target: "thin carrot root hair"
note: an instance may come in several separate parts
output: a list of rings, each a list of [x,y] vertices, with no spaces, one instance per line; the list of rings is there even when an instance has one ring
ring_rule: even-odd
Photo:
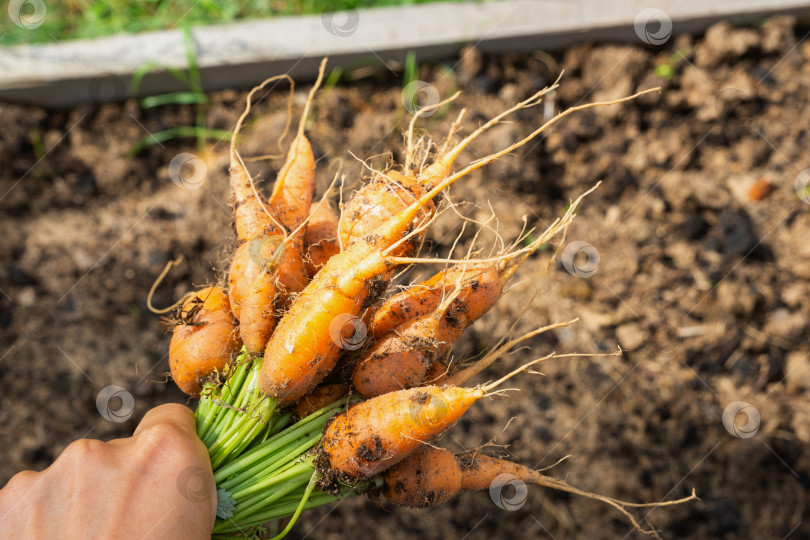
[[[435,104],[426,106],[421,108],[415,112],[410,122],[407,134],[406,157],[405,169],[410,171],[410,166],[412,165],[416,147],[413,142],[413,135],[416,121],[423,115],[429,112],[434,111],[454,101],[459,97],[461,93],[460,91],[456,91],[452,96]],[[460,123],[461,114],[459,120]]]
[[[477,391],[482,392],[484,396],[489,396],[506,391],[508,389],[496,389],[502,384],[516,375],[523,372],[527,371],[531,373],[540,373],[531,371],[530,368],[535,365],[550,359],[557,358],[590,357],[621,356],[623,351],[619,348],[615,353],[575,353],[557,354],[553,352],[547,355],[533,360],[526,363],[493,382],[485,383],[476,387]]]
[[[521,147],[547,129],[572,113],[586,109],[623,103],[653,92],[661,92],[661,87],[656,87],[619,99],[602,102],[594,102],[572,107],[556,115],[524,138],[497,152],[473,161],[460,171],[445,177],[418,201],[422,204],[432,199],[456,181],[472,172]],[[515,111],[537,104],[543,95],[559,86],[556,81],[551,87],[547,87],[526,100],[498,115],[470,134],[448,153],[437,160],[424,171],[428,177],[437,175],[444,176],[444,171],[449,167],[464,148],[482,133],[496,124],[505,116]]]
[[[284,129],[277,142],[278,147],[281,153],[272,157],[283,157],[283,141],[289,131],[292,119],[292,111],[294,95],[294,88],[295,84],[292,78],[288,74],[283,74],[268,78],[250,91],[246,99],[246,105],[236,124],[231,138],[230,151],[231,161],[233,166],[237,152],[236,147],[236,140],[242,128],[244,121],[249,114],[252,108],[252,100],[255,93],[262,89],[268,84],[285,78],[290,84],[287,111],[287,118]],[[243,168],[245,163],[242,163]]]
[[[325,69],[328,59],[328,57],[323,58],[319,67],[319,71],[318,76],[309,93],[302,112],[298,127],[297,136],[303,136],[305,130],[305,126],[315,95],[319,89],[323,79]]]
[[[613,507],[627,517],[637,531],[660,539],[658,532],[653,529],[644,529],[626,508],[655,508],[671,506],[685,503],[694,500],[699,500],[694,489],[689,496],[674,500],[651,503],[640,503],[630,502],[580,489],[573,486],[564,481],[542,474],[541,472],[557,465],[570,456],[565,456],[552,465],[539,470],[526,468],[518,464],[478,453],[476,449],[455,455],[459,462],[476,463],[482,467],[491,467],[497,469],[499,465],[509,465],[515,474],[508,474],[530,484],[551,488],[605,503]],[[480,489],[480,485],[475,487],[470,486],[466,489]],[[494,480],[491,485],[495,485]]]
[[[148,308],[152,313],[159,314],[163,314],[168,313],[183,305],[187,300],[196,295],[194,291],[186,292],[181,298],[171,305],[165,308],[155,308],[152,303],[153,297],[159,285],[174,266],[180,265],[185,258],[181,255],[176,259],[169,261],[153,283],[147,296],[146,303]]]
[[[502,338],[493,350],[477,361],[468,367],[457,372],[445,379],[444,383],[456,386],[460,386],[478,374],[497,360],[503,357],[508,353],[512,352],[513,347],[549,330],[566,327],[578,321],[579,317],[568,321],[556,323],[538,328],[513,339],[506,340]],[[582,355],[585,356],[598,356],[599,354],[592,355]],[[616,353],[611,353],[610,357]]]
[[[319,74],[308,95],[303,111],[299,120],[299,124],[297,132],[297,137],[303,136],[304,129],[315,94],[319,88],[323,78],[324,71],[328,58],[323,58],[319,68]],[[278,146],[282,154],[269,154],[244,158],[248,162],[253,162],[284,157],[282,142],[289,131],[292,116],[291,112],[293,104],[293,96],[294,84],[288,75],[276,76],[279,77],[287,77],[291,82],[291,94],[289,100],[287,121],[283,133],[278,142]]]
[[[254,180],[247,168],[239,152],[232,148],[232,167],[234,156],[248,179],[253,193],[257,200],[261,201],[262,197],[259,193]],[[286,238],[287,234],[286,229],[273,213],[269,211],[266,204],[262,204],[262,209],[277,229],[278,230],[283,232]]]
[[[603,495],[579,489],[562,480],[557,479],[540,473],[536,470],[531,482],[540,486],[547,487],[581,496],[586,498],[603,502],[613,507],[626,516],[638,532],[657,538],[661,538],[655,529],[644,529],[635,518],[626,508],[655,508],[671,506],[685,503],[694,500],[700,500],[697,496],[694,487],[690,496],[679,499],[670,501],[661,501],[653,503],[636,503],[624,501]]]
[[[452,142],[455,135],[460,129],[460,125],[466,112],[466,108],[463,108],[460,112],[457,118],[453,123],[450,128],[442,145],[439,150],[439,155],[444,155]]]
[[[313,100],[322,82],[325,68],[328,58],[323,58],[319,67],[319,72],[317,78],[309,92],[302,112],[300,117],[297,132],[292,144],[294,144],[303,137],[307,121]],[[277,179],[273,190],[273,194],[277,193],[282,188],[286,178],[282,176]],[[267,155],[254,158],[254,162],[257,159],[267,159],[280,156]],[[288,118],[291,116],[288,112]]]
[[[559,82],[563,74],[561,73],[556,81],[549,87],[545,87],[527,99],[500,113],[475,130],[450,150],[437,157],[432,165],[420,172],[430,177],[447,172],[462,151],[481,134],[499,123],[505,117],[519,110],[533,106],[539,103],[545,95],[559,87]],[[507,153],[522,145],[545,129],[546,124],[525,139],[511,146],[503,153]],[[496,153],[481,159],[495,159],[504,154]]]
[[[584,199],[601,185],[601,180],[572,202],[563,216],[558,218],[536,239],[531,242],[528,246],[490,258],[474,260],[475,264],[492,263],[503,263],[506,278],[510,277],[521,263],[532,253],[562,232],[566,231],[573,221],[578,207]],[[470,261],[460,260],[434,258],[401,257],[389,256],[389,260],[397,264],[406,263],[425,263],[462,264]],[[522,236],[524,237],[531,233],[530,231]],[[516,243],[520,242],[519,238]]]

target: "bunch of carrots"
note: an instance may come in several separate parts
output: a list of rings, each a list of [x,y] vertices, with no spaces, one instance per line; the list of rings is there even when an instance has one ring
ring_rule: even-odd
[[[326,196],[316,203],[315,160],[304,128],[325,68],[325,59],[302,113],[296,133],[269,197],[258,189],[235,145],[255,93],[272,81],[291,80],[285,76],[270,78],[248,94],[246,107],[237,124],[230,148],[230,185],[237,242],[227,276],[227,289],[214,285],[189,294],[175,306],[169,355],[172,377],[184,392],[199,399],[196,430],[208,449],[217,485],[218,511],[213,537],[264,538],[274,522],[276,538],[284,537],[303,510],[363,493],[409,507],[434,507],[464,491],[486,489],[512,478],[597,499],[615,507],[644,532],[626,508],[644,506],[584,492],[540,472],[472,450],[458,456],[436,445],[436,439],[482,397],[498,394],[501,383],[549,358],[581,355],[548,355],[532,361],[487,384],[464,386],[468,381],[520,343],[537,334],[572,322],[551,325],[512,339],[503,338],[493,350],[472,364],[459,366],[451,360],[450,351],[465,329],[494,306],[523,259],[568,228],[585,193],[571,204],[565,214],[529,243],[524,235],[492,257],[478,258],[472,250],[461,259],[420,258],[427,230],[438,214],[453,204],[441,196],[451,184],[521,146],[575,110],[627,101],[647,92],[608,103],[595,103],[567,109],[512,145],[453,172],[456,159],[474,139],[515,111],[536,105],[556,83],[493,118],[453,145],[464,113],[463,109],[441,147],[413,139],[415,123],[424,113],[452,102],[458,95],[415,113],[406,135],[406,162],[373,173],[337,212]],[[399,269],[414,264],[433,264],[442,269],[432,277],[387,295]],[[291,518],[279,532],[282,518]]]

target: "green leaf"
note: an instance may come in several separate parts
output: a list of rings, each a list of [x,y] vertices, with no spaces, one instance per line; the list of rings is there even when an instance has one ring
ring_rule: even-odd
[[[192,87],[191,83],[186,73],[181,70],[163,65],[153,61],[150,61],[143,64],[136,69],[131,80],[130,88],[132,93],[136,93],[140,85],[143,78],[148,72],[156,70],[163,70],[170,73],[183,83],[186,87]]]
[[[187,105],[207,102],[207,95],[191,92],[177,92],[153,96],[144,98],[141,102],[141,107],[145,109],[151,108],[168,104]]]
[[[407,85],[415,80],[417,75],[418,69],[417,60],[416,55],[414,51],[409,51],[407,54],[404,68],[403,79],[403,87],[407,86]]]
[[[235,507],[235,502],[230,493],[225,490],[217,488],[217,505],[216,514],[217,518],[223,520],[232,517]]]

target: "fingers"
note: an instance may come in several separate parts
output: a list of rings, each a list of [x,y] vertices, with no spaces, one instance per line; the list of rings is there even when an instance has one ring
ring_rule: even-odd
[[[179,404],[164,404],[148,411],[134,432],[133,437],[135,437],[152,427],[162,424],[167,424],[178,429],[183,433],[196,438],[196,423],[192,411],[188,408]]]
[[[133,434],[133,440],[137,442],[132,448],[148,462],[155,462],[154,456],[174,456],[180,462],[172,464],[180,473],[172,489],[181,494],[186,493],[180,503],[190,504],[194,510],[203,505],[209,533],[216,519],[217,502],[215,485],[207,450],[197,436],[195,417],[190,409],[180,404],[165,404],[147,412]],[[196,486],[195,481],[202,481],[202,486]],[[156,447],[158,453],[152,453]]]

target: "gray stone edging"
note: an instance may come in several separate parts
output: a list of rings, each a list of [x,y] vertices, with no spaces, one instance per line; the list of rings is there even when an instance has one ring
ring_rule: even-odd
[[[595,1],[508,0],[495,2],[434,4],[353,11],[343,13],[270,19],[200,27],[191,30],[206,91],[253,85],[270,75],[287,72],[302,80],[313,76],[322,57],[329,56],[331,65],[403,60],[407,50],[415,50],[421,61],[451,56],[464,44],[475,43],[485,52],[523,51],[536,49],[555,50],[585,40],[646,41],[651,47],[667,42],[670,33],[698,33],[715,21],[726,18],[746,23],[775,13],[810,13],[810,2],[794,0],[777,2],[765,9],[763,0],[728,0],[721,2],[686,0],[654,3],[629,0]],[[55,106],[67,106],[86,101],[119,100],[129,96],[129,79],[134,70],[149,60],[184,70],[187,66],[182,34],[175,30],[40,45],[0,48],[0,100]],[[184,89],[169,73],[161,72],[146,76],[138,94],[144,95]]]

